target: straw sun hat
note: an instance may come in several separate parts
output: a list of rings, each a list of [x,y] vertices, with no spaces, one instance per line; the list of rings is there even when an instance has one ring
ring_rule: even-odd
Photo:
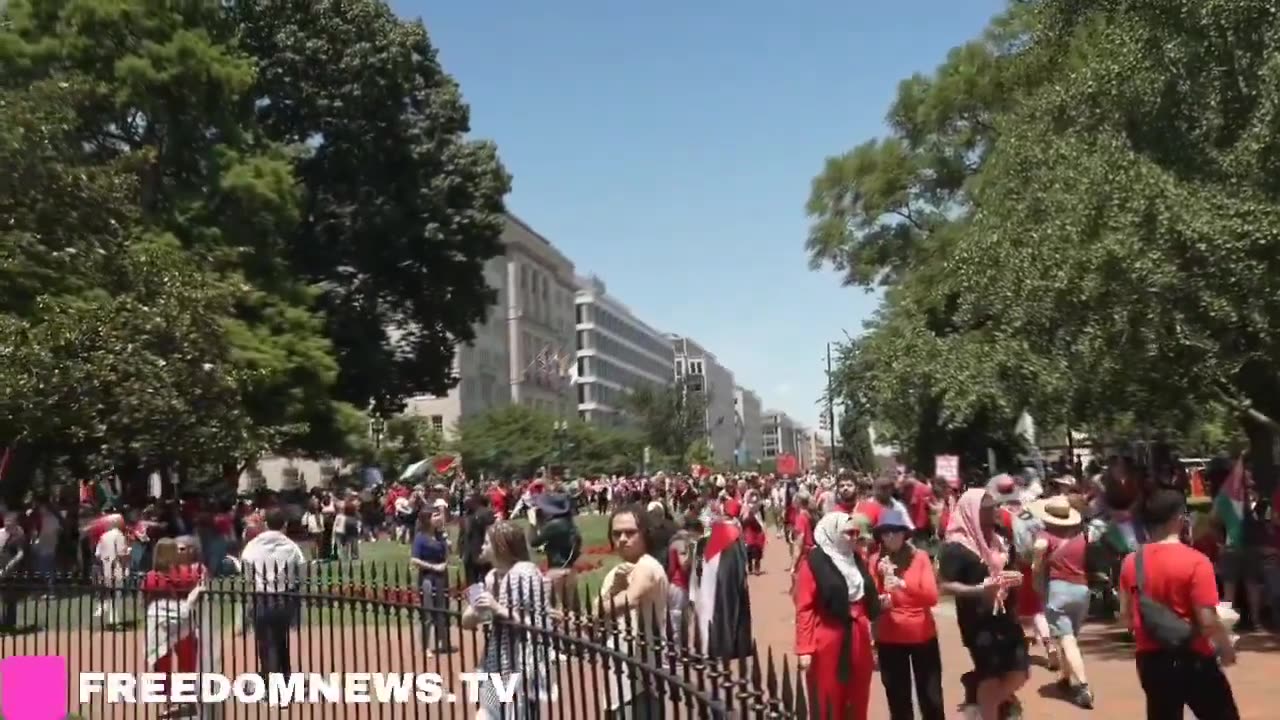
[[[1038,500],[1028,505],[1027,509],[1034,516],[1047,525],[1054,526],[1067,527],[1079,525],[1083,519],[1080,512],[1073,507],[1066,496],[1054,496],[1049,498]]]

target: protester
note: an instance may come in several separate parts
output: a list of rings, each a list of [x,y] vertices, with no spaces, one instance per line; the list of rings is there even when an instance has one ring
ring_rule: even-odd
[[[656,649],[666,625],[669,582],[662,564],[651,555],[649,550],[652,540],[649,516],[640,506],[626,506],[615,511],[609,520],[610,542],[621,561],[605,575],[599,599],[599,612],[604,617],[630,627],[630,634],[649,641],[639,645]],[[608,718],[628,718],[632,720],[659,720],[665,713],[664,703],[645,682],[633,679],[615,683],[607,683],[605,706]],[[619,650],[631,651],[632,647],[623,648],[620,640],[612,639]],[[644,657],[641,661],[658,662],[657,657]]]
[[[983,720],[1001,720],[1007,718],[1022,717],[1014,695],[1028,680],[1029,662],[1024,633],[1014,612],[1017,588],[1022,584],[1023,574],[1017,568],[1009,542],[996,531],[998,499],[980,487],[965,492],[958,501],[938,557],[940,590],[955,597],[956,615],[962,641],[971,655],[975,668],[963,677],[966,716]]]
[[[532,560],[524,531],[515,523],[500,521],[488,528],[481,558],[493,567],[484,578],[482,590],[464,611],[461,622],[464,629],[471,629],[487,622],[495,622],[487,640],[480,671],[500,675],[506,683],[518,677],[516,703],[505,705],[498,696],[493,682],[480,685],[478,720],[537,720],[540,700],[554,701],[559,693],[549,668],[551,651],[540,635],[515,631],[506,621],[545,627],[551,602],[549,584]]]
[[[573,517],[573,508],[568,496],[561,493],[542,492],[531,496],[531,502],[536,510],[537,518],[536,530],[530,544],[535,549],[540,549],[545,553],[553,602],[561,607],[577,609],[578,576],[574,567],[582,554],[582,540]]]
[[[101,581],[107,589],[103,594],[94,612],[94,618],[103,618],[106,626],[114,626],[122,620],[119,614],[118,604],[122,598],[120,590],[128,575],[131,550],[129,541],[125,534],[125,520],[123,515],[113,514],[108,519],[105,526],[106,530],[97,541],[94,554],[101,570]]]
[[[482,581],[491,568],[482,558],[482,552],[489,528],[496,522],[496,516],[489,507],[489,498],[481,493],[474,493],[465,502],[467,510],[461,519],[458,536],[459,540],[459,555],[462,561],[465,583],[470,586]]]
[[[874,530],[881,552],[870,564],[880,596],[882,612],[875,625],[877,659],[891,720],[913,720],[912,692],[913,682],[922,720],[943,720],[945,716],[942,682],[942,659],[933,612],[939,597],[932,561],[927,552],[915,548],[911,541],[912,525],[897,510],[889,510],[882,513]]]
[[[873,664],[871,623],[880,613],[880,604],[874,581],[856,548],[855,534],[857,530],[851,517],[842,511],[825,515],[815,529],[816,546],[797,570],[794,599],[796,610],[796,651],[800,668],[807,671],[812,694],[810,702],[817,718],[867,720]]]
[[[18,616],[18,607],[22,597],[21,582],[6,578],[14,575],[23,568],[28,553],[26,536],[21,527],[17,513],[5,511],[0,522],[0,633],[17,630]]]
[[[1186,708],[1199,720],[1236,720],[1240,717],[1229,680],[1221,669],[1236,662],[1234,644],[1218,615],[1219,596],[1212,565],[1204,555],[1180,542],[1185,515],[1185,497],[1181,491],[1161,488],[1150,495],[1142,508],[1142,518],[1151,541],[1125,559],[1120,572],[1121,618],[1133,632],[1137,643],[1135,662],[1145,696],[1148,720],[1182,720]]]
[[[448,569],[449,539],[446,532],[444,512],[437,510],[420,512],[411,549],[410,564],[419,570],[419,585],[423,607],[422,636],[423,649],[429,659],[436,653],[451,653],[448,620]]]
[[[265,513],[264,521],[265,529],[246,545],[241,554],[240,566],[250,579],[254,592],[248,610],[254,634],[259,665],[264,676],[275,673],[291,674],[289,630],[296,622],[299,610],[298,593],[306,563],[305,557],[298,545],[285,534],[286,518],[282,510],[274,508]]]
[[[166,692],[173,674],[196,673],[199,669],[200,645],[201,639],[196,604],[203,591],[204,574],[200,566],[185,561],[180,552],[178,542],[171,538],[163,538],[156,541],[153,553],[153,567],[143,578],[140,589],[146,601],[146,662],[151,672],[162,674],[161,693]],[[162,718],[171,717],[184,710],[171,704],[161,713]]]
[[[1086,565],[1087,538],[1082,531],[1082,517],[1064,494],[1031,503],[1028,509],[1047,529],[1035,542],[1035,561],[1032,574],[1038,584],[1045,579],[1045,614],[1052,641],[1057,647],[1057,654],[1060,658],[1058,689],[1072,702],[1083,709],[1092,709],[1094,697],[1087,680],[1084,658],[1077,640],[1089,611],[1090,595]]]

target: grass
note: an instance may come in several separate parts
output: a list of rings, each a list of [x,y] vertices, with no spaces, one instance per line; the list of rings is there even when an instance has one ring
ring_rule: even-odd
[[[327,595],[340,586],[359,588],[416,588],[418,574],[409,566],[409,546],[384,539],[361,544],[359,561],[313,564],[304,593]],[[322,599],[305,600],[301,621],[309,625],[340,624],[383,625],[410,622],[417,609],[386,604],[406,602],[396,597],[381,596],[374,599],[350,597],[338,601]],[[65,630],[101,626],[92,616],[97,597],[87,593],[44,598],[31,594],[19,605],[19,626]],[[241,577],[215,579],[204,601],[212,623],[229,628],[244,616],[242,595],[248,588]],[[612,553],[583,558],[600,564],[598,568],[579,574],[580,589],[586,597],[594,597],[606,574],[619,560]],[[599,548],[607,544],[607,515],[585,515],[577,518],[585,549]],[[131,590],[123,593],[121,608],[125,628],[142,629],[145,610],[144,600],[140,593]],[[450,561],[450,584],[456,587],[463,582],[461,565],[454,556]],[[456,528],[450,531],[456,541]]]

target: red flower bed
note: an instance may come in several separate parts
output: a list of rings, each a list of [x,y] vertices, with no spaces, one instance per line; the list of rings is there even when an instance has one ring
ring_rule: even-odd
[[[588,546],[583,549],[583,556],[591,556],[608,555],[614,552],[613,548],[607,543],[603,544]]]

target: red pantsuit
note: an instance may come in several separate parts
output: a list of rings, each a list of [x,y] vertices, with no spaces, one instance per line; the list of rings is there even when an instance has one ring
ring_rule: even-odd
[[[850,605],[848,618],[826,617],[818,602],[818,588],[808,562],[800,562],[797,571],[794,597],[796,608],[796,655],[809,655],[811,659],[808,673],[809,687],[809,705],[814,718],[821,720],[866,720],[874,665],[870,625],[861,601]],[[852,643],[852,666],[849,678],[843,682],[838,674],[842,642]],[[853,632],[846,637],[845,626],[850,618],[853,622]],[[865,592],[876,593],[875,587],[867,587]]]

